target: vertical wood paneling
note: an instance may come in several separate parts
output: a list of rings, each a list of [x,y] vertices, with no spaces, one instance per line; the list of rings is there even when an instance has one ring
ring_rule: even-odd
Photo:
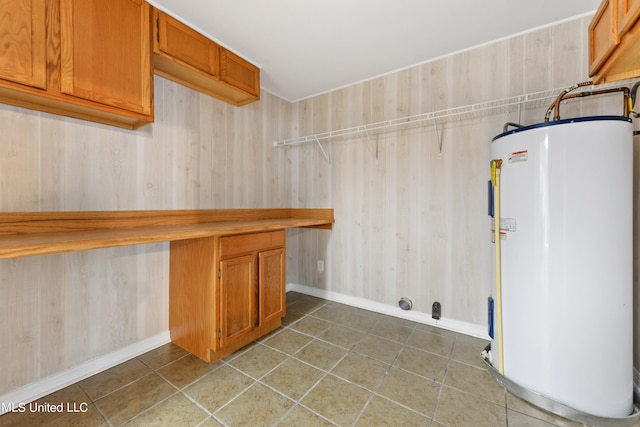
[[[286,191],[291,186],[283,151],[273,149],[269,141],[283,138],[288,130],[292,106],[268,94],[258,103],[239,109],[156,76],[156,123],[134,132],[0,105],[0,208],[5,211],[223,208],[260,207],[284,207],[290,204]],[[2,261],[0,266],[0,343],[6,351],[0,352],[0,395],[30,383],[168,330],[168,244],[162,243]]]
[[[429,314],[433,300],[442,302],[444,317],[484,325],[486,317],[486,298],[492,287],[491,248],[485,196],[490,143],[506,121],[518,121],[517,114],[501,114],[439,125],[383,134],[377,136],[329,142],[322,145],[332,156],[329,164],[315,144],[274,150],[271,141],[542,90],[586,80],[586,19],[581,19],[506,40],[292,104],[265,93],[259,102],[238,109],[156,76],[156,123],[135,133],[0,105],[0,207],[5,211],[96,209],[153,209],[279,207],[334,207],[336,222],[333,230],[292,230],[287,233],[287,282],[303,284],[392,305],[402,296],[413,298],[415,310]],[[0,261],[0,344],[9,351],[0,352],[0,394],[168,329],[168,245],[158,244]],[[608,110],[611,100],[567,109],[597,114]],[[522,112],[521,123],[528,124],[543,120],[544,107]],[[317,260],[325,260],[325,272],[317,272]],[[439,157],[438,134],[444,143]]]
[[[367,137],[333,141],[331,200],[328,205],[335,209],[336,223],[325,248],[320,247],[322,237],[317,237],[318,249],[299,244],[296,254],[289,254],[289,265],[297,265],[288,280],[394,305],[399,297],[408,296],[414,300],[414,309],[429,314],[433,300],[441,301],[445,317],[478,324],[486,323],[486,299],[492,288],[491,247],[486,202],[490,142],[507,121],[529,124],[543,121],[545,107],[511,114],[498,114],[471,120],[454,121],[435,127],[390,132],[373,138],[378,141],[378,160]],[[331,112],[331,130],[415,114],[488,101],[530,92],[540,91],[584,80],[582,64],[585,53],[584,20],[577,20],[498,42],[330,93],[330,104],[324,107],[314,98],[296,104],[299,112],[294,136],[328,131],[316,122],[319,107]],[[292,204],[323,205],[315,191],[300,191],[319,169],[306,155],[320,153],[312,145],[286,150],[291,162]],[[321,253],[330,252],[331,262],[324,264],[329,270],[324,277],[311,274]],[[438,153],[438,134],[442,140],[442,154]],[[599,103],[595,110],[602,111],[604,106]]]
[[[12,206],[19,205],[23,211],[40,210],[39,182],[40,174],[39,154],[40,140],[37,127],[33,126],[34,121],[37,122],[38,113],[7,106],[0,111],[0,123],[5,124],[0,141],[3,150],[0,162],[0,176],[2,180],[0,184],[0,207],[4,210],[9,210]]]

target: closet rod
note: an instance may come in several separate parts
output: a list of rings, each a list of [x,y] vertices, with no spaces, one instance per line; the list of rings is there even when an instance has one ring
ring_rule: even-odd
[[[287,139],[273,142],[273,147],[285,147],[313,143],[345,137],[358,135],[362,136],[394,130],[399,130],[436,124],[454,120],[470,119],[498,113],[507,113],[518,111],[523,107],[532,108],[548,106],[549,101],[555,99],[564,88],[525,94],[486,102],[457,107],[405,117],[388,120],[337,130]],[[598,89],[614,85],[619,86],[624,82],[615,82],[611,84],[598,85]],[[589,86],[580,89],[585,90],[592,90],[595,86]]]

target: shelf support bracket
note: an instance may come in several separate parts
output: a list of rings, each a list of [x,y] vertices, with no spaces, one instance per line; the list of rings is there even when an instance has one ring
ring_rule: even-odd
[[[329,164],[330,162],[331,164],[331,160],[329,155],[328,155],[320,142],[320,141],[317,135],[315,137],[315,141],[320,149],[323,155]]]
[[[436,136],[438,143],[438,156],[437,154],[438,159],[442,159],[442,155],[443,141],[440,132],[437,120],[434,119],[435,128],[436,132]]]

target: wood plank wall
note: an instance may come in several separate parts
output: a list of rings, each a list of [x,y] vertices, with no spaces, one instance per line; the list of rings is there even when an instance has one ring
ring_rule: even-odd
[[[445,317],[475,324],[486,323],[486,299],[492,287],[490,229],[485,207],[490,141],[507,121],[519,121],[511,114],[449,123],[438,129],[443,143],[440,157],[435,127],[390,133],[373,138],[336,141],[331,148],[332,163],[328,163],[315,145],[274,150],[271,141],[559,87],[587,79],[587,18],[581,18],[458,54],[293,104],[265,92],[260,101],[238,109],[156,77],[156,124],[132,132],[31,111],[0,105],[0,210],[21,211],[283,207],[334,207],[336,221],[333,231],[303,229],[288,232],[287,281],[393,305],[402,296],[412,297],[416,310],[428,313],[434,300],[441,301]],[[0,395],[168,329],[168,244],[157,244],[0,261]],[[612,111],[609,102],[584,103],[581,114],[600,114]],[[544,109],[524,112],[520,122],[530,124],[543,120]],[[325,272],[317,273],[317,259],[325,260]]]

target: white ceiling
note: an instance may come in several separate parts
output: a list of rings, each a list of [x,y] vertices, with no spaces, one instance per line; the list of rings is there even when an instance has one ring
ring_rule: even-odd
[[[169,0],[150,0],[151,3],[260,67],[262,89],[291,101],[296,101],[506,37],[570,18],[595,12],[601,0],[447,0]]]

